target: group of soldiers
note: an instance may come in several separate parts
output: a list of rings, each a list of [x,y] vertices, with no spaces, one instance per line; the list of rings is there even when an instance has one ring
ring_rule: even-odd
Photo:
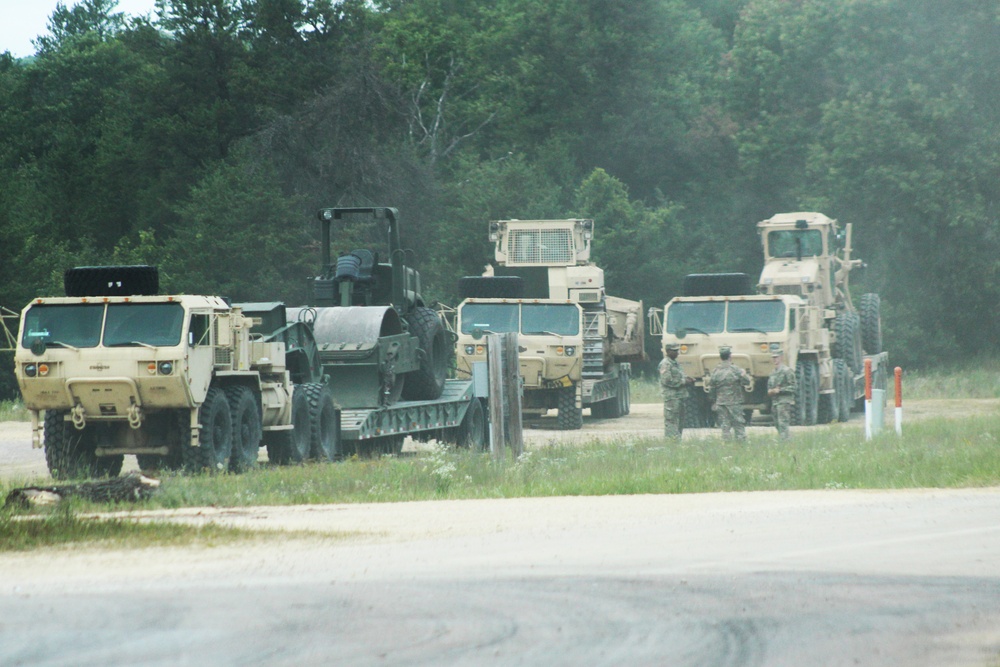
[[[705,390],[713,396],[713,409],[725,440],[735,438],[742,441],[746,439],[742,393],[753,389],[753,378],[743,369],[733,364],[731,360],[731,347],[724,346],[719,348],[720,362],[705,380]],[[686,376],[677,360],[680,344],[672,343],[666,345],[666,355],[659,365],[659,377],[663,401],[665,437],[680,440],[683,430],[685,399],[688,395],[688,387],[695,382],[694,378]],[[791,436],[789,429],[796,390],[796,373],[784,363],[784,355],[780,345],[773,344],[769,347],[775,369],[768,378],[767,393],[771,399],[774,422],[780,438],[787,439]]]

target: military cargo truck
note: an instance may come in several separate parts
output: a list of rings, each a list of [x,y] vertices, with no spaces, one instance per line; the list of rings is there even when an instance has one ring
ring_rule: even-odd
[[[32,416],[32,446],[44,446],[50,472],[57,478],[119,474],[125,455],[136,455],[143,469],[162,467],[239,473],[255,465],[262,443],[273,463],[286,464],[312,459],[326,461],[352,454],[399,453],[406,435],[484,449],[488,442],[485,364],[477,364],[467,379],[446,380],[452,345],[436,312],[421,303],[418,273],[402,265],[395,209],[321,209],[323,238],[329,248],[331,224],[345,215],[366,214],[390,224],[390,263],[380,264],[374,251],[355,251],[334,262],[324,253],[324,269],[315,280],[316,305],[290,308],[279,302],[232,304],[219,296],[161,295],[156,267],[79,267],[65,272],[65,296],[36,298],[22,312],[14,367],[24,401]]]
[[[623,416],[630,411],[629,381],[632,362],[645,359],[642,303],[606,294],[603,270],[589,261],[594,228],[592,219],[569,219],[561,220],[498,220],[489,222],[489,238],[495,249],[495,264],[484,275],[463,277],[458,287],[462,300],[457,313],[457,366],[459,374],[468,374],[473,364],[484,359],[486,351],[480,338],[487,333],[517,332],[519,340],[519,368],[524,390],[523,413],[538,415],[556,408],[559,429],[581,429],[583,408],[590,408],[592,416],[608,418]]]
[[[851,225],[841,228],[835,220],[815,211],[778,214],[757,224],[766,261],[755,286],[746,274],[694,274],[686,277],[682,295],[671,300],[662,311],[650,310],[650,328],[663,342],[680,344],[679,360],[688,375],[697,378],[697,387],[703,387],[703,379],[719,361],[718,348],[724,345],[732,347],[732,361],[755,377],[754,389],[744,397],[747,418],[756,410],[769,414],[771,405],[766,393],[766,380],[773,369],[769,347],[776,343],[783,348],[787,364],[796,370],[798,387],[793,423],[807,425],[848,419],[851,410],[862,401],[864,393],[864,360],[871,359],[875,386],[885,388],[888,376],[888,355],[882,348],[879,295],[863,294],[856,309],[850,296],[848,275],[862,263],[851,257]],[[706,394],[696,390],[689,399],[686,417],[689,427],[706,426],[715,423]]]
[[[33,447],[41,446],[43,432],[46,460],[52,475],[58,479],[95,475],[118,475],[125,454],[136,454],[142,467],[241,472],[255,465],[262,440],[274,459],[330,458],[334,455],[336,432],[334,406],[321,376],[311,332],[302,324],[289,325],[267,338],[251,336],[252,322],[241,309],[216,296],[158,295],[158,272],[154,266],[80,267],[65,272],[65,297],[36,298],[23,309],[15,359],[15,372],[24,401],[31,414]]]

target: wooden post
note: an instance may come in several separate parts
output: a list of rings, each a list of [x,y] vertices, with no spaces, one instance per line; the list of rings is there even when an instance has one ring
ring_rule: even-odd
[[[507,445],[511,450],[515,458],[519,457],[523,452],[522,405],[522,389],[519,368],[518,335],[514,333],[505,333],[503,337],[503,349],[505,400],[507,413],[505,412]]]
[[[872,380],[872,360],[869,358],[864,360],[865,401],[864,399],[865,415],[865,434],[866,440],[872,439],[872,416],[871,412],[872,408],[871,402]]]
[[[489,334],[486,339],[489,382],[490,386],[490,447],[494,460],[501,460],[505,449],[510,448],[516,458],[523,452],[523,439],[521,415],[521,387],[518,358],[518,338],[516,333]]]
[[[495,461],[501,458],[506,438],[505,433],[506,421],[504,417],[504,392],[502,354],[499,335],[491,334],[486,337],[489,389],[490,439],[490,450]]]

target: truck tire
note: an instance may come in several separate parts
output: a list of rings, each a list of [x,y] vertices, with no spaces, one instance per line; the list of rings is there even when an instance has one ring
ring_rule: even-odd
[[[560,430],[578,430],[582,428],[583,423],[582,412],[582,408],[576,406],[576,388],[572,386],[558,389],[557,408],[557,425]]]
[[[338,443],[339,437],[339,430],[337,420],[337,413],[332,392],[328,385],[317,383],[308,383],[301,386],[306,397],[309,425],[308,456],[317,461],[328,462],[337,458],[340,454]]]
[[[853,401],[851,375],[846,363],[843,359],[834,359],[834,366],[835,384],[837,388],[837,401],[838,405],[837,418],[840,422],[845,422],[849,420]]]
[[[286,465],[302,463],[310,457],[311,426],[308,405],[308,398],[302,385],[296,385],[293,390],[291,411],[291,419],[292,429],[264,433],[264,440],[270,462],[279,465]]]
[[[523,298],[524,290],[524,280],[519,276],[467,276],[459,279],[458,289],[460,299],[473,298],[507,298],[512,299]]]
[[[188,410],[173,410],[159,415],[148,415],[144,427],[161,428],[167,433],[166,438],[171,448],[167,455],[139,454],[136,457],[138,465],[141,471],[152,473],[162,470],[176,471],[182,469],[181,448],[186,438],[190,438],[190,414]]]
[[[192,473],[207,471],[214,473],[227,471],[233,451],[233,431],[231,410],[224,391],[217,387],[210,387],[199,410],[200,436],[200,446],[196,447],[192,446],[189,438],[182,450],[183,468]]]
[[[811,360],[800,360],[796,365],[796,376],[797,384],[795,405],[792,412],[792,425],[815,425],[818,417],[818,406],[819,396],[818,375],[815,362]]]
[[[871,355],[881,354],[883,348],[880,312],[880,298],[878,294],[872,293],[866,293],[861,296],[859,304],[860,320],[862,335],[862,346],[865,353]]]
[[[834,357],[843,359],[847,364],[848,368],[854,373],[861,373],[862,363],[861,340],[859,328],[860,324],[858,314],[850,311],[839,314],[834,323],[834,329],[835,339],[832,351]]]
[[[411,333],[418,338],[420,347],[423,351],[419,369],[407,374],[402,391],[403,398],[410,400],[436,400],[443,391],[453,348],[449,340],[448,333],[435,310],[430,308],[419,307],[406,317]]]
[[[691,388],[688,397],[684,399],[684,417],[683,424],[684,428],[706,428],[715,426],[715,414],[711,409],[711,402],[709,396],[699,388]]]
[[[90,296],[115,296],[156,295],[159,291],[158,268],[154,266],[138,265],[140,266],[114,266],[76,267],[66,270],[64,274],[64,289],[67,296],[75,297]]]
[[[628,415],[631,411],[631,395],[630,374],[626,373],[623,380],[624,407],[622,411],[622,415]]]
[[[123,463],[123,455],[98,457],[95,453],[99,438],[97,425],[93,424],[81,430],[76,429],[71,422],[65,421],[66,411],[46,410],[44,421],[44,445],[46,462],[50,473],[54,479],[61,480],[91,477],[115,477],[120,473]]]
[[[226,398],[229,404],[232,422],[232,435],[233,445],[229,465],[229,471],[238,474],[253,469],[256,465],[262,437],[261,409],[253,391],[245,386],[232,386],[225,389]]]
[[[485,411],[479,399],[473,399],[468,408],[457,430],[457,436],[456,440],[457,446],[477,451],[484,451],[488,449],[488,439],[486,429]]]

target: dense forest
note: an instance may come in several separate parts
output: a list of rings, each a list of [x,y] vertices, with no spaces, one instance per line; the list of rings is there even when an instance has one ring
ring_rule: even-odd
[[[852,276],[853,290],[881,293],[886,344],[895,363],[917,365],[1000,349],[999,320],[989,315],[1000,301],[1000,15],[996,0],[420,0],[158,0],[152,17],[127,17],[113,0],[85,0],[55,9],[31,59],[0,56],[0,304],[17,311],[34,296],[60,294],[63,270],[73,265],[156,263],[167,291],[225,294],[239,300],[303,302],[319,261],[317,208],[327,206],[395,205],[429,298],[454,305],[457,278],[478,273],[492,256],[486,233],[489,219],[580,216],[596,219],[595,253],[613,293],[660,306],[676,293],[686,272],[759,271],[762,256],[754,224],[778,211],[817,210],[854,225],[854,247],[868,267]],[[346,250],[371,243],[363,229],[346,228],[337,239]],[[8,355],[0,382],[0,398],[14,394]]]

